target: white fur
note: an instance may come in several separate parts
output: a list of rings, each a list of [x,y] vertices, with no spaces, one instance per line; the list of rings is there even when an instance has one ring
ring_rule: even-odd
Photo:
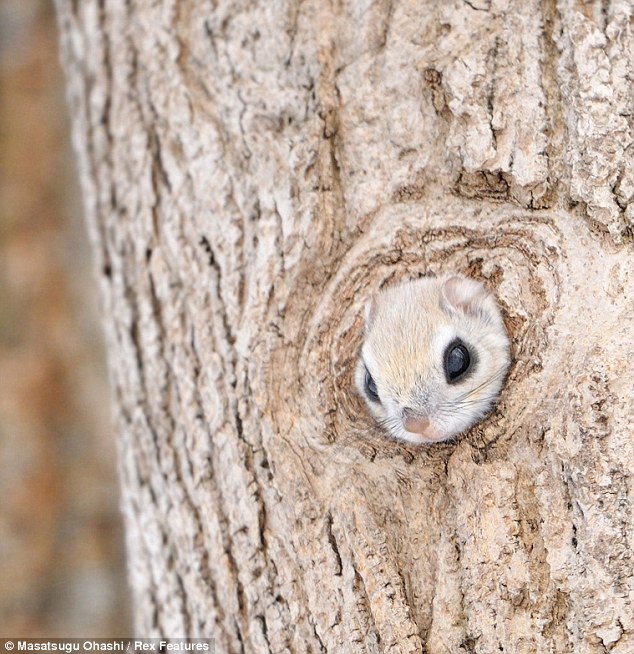
[[[482,284],[472,279],[452,275],[439,278],[422,278],[383,290],[372,302],[372,311],[367,315],[366,332],[356,373],[356,383],[372,414],[395,438],[416,444],[445,441],[463,432],[488,413],[500,392],[509,363],[509,344],[501,314],[493,297]],[[447,384],[444,371],[444,354],[447,347],[456,338],[460,338],[478,357],[469,375],[453,384]],[[430,426],[424,435],[405,431],[402,410],[406,408],[430,419]],[[366,366],[375,381],[381,402],[377,404],[368,398],[364,390]]]

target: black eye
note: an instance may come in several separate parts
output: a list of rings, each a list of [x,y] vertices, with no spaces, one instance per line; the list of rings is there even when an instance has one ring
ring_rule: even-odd
[[[377,389],[376,384],[373,378],[370,373],[366,367],[365,376],[365,389],[366,393],[371,400],[375,402],[380,402]]]
[[[468,350],[464,344],[458,340],[451,343],[445,352],[445,374],[448,383],[453,383],[459,380],[469,369],[471,365],[471,358]]]

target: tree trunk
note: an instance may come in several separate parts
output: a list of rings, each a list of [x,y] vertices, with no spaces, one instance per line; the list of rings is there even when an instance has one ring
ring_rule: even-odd
[[[632,242],[633,227],[632,6],[629,0],[473,2],[318,0],[182,2],[58,0],[58,12],[88,219],[99,269],[117,424],[130,569],[139,635],[214,636],[218,652],[620,652],[634,652],[634,508]],[[375,426],[354,389],[353,374],[366,299],[385,282],[454,270],[484,280],[499,298],[512,341],[513,364],[496,412],[457,443],[415,448],[392,442]]]

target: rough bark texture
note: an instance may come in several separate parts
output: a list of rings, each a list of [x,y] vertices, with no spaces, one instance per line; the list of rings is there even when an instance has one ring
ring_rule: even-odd
[[[88,214],[100,273],[120,441],[121,470],[138,633],[145,635],[214,635],[220,652],[634,652],[634,459],[631,364],[633,353],[632,276],[632,5],[628,0],[487,2],[281,0],[277,2],[113,2],[57,0]],[[370,294],[387,282],[450,269],[482,278],[497,293],[513,340],[513,365],[497,411],[458,444],[415,449],[390,442],[374,428],[353,388],[352,373],[362,326],[361,308]]]

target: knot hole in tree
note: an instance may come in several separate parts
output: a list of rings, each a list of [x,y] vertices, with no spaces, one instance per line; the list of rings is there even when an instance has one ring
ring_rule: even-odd
[[[477,433],[476,441],[486,443],[512,433],[522,420],[509,409],[515,380],[537,385],[549,347],[547,332],[556,316],[559,284],[555,263],[561,264],[561,245],[558,231],[549,219],[498,210],[488,217],[497,219],[496,229],[478,227],[478,216],[464,210],[456,213],[456,218],[426,216],[423,209],[410,206],[393,207],[377,217],[366,233],[346,255],[334,273],[324,284],[323,294],[314,309],[300,338],[297,360],[301,362],[301,385],[294,396],[306,420],[323,424],[323,429],[310,431],[324,435],[324,442],[352,445],[373,458],[378,448],[393,453],[415,452],[421,449],[392,442],[374,423],[355,387],[354,373],[363,336],[365,304],[380,289],[409,279],[455,272],[480,280],[495,294],[503,314],[511,343],[511,367],[496,409],[487,419],[471,430]],[[295,378],[295,370],[288,369],[287,379]],[[287,358],[288,365],[294,365],[294,358]]]

